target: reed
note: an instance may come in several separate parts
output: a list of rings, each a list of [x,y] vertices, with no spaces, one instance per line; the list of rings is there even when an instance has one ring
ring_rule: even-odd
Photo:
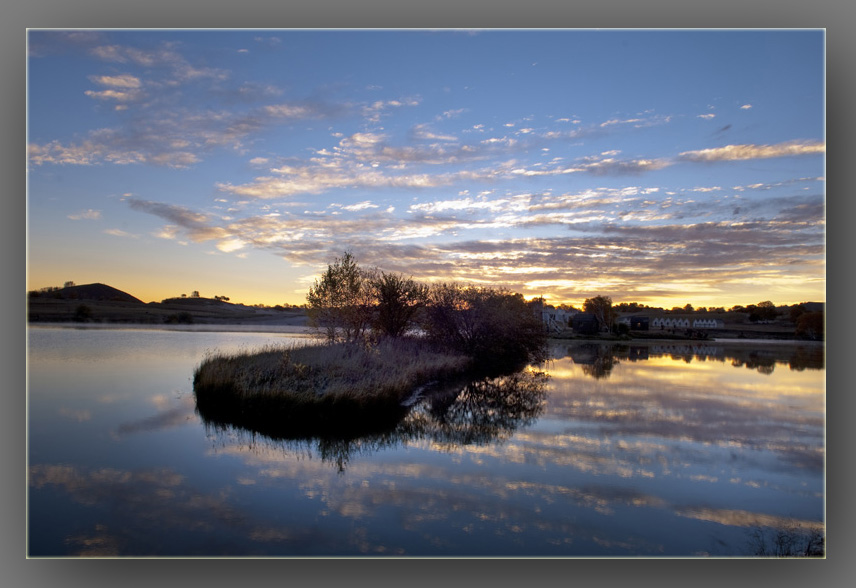
[[[466,355],[445,350],[427,341],[411,338],[397,338],[370,345],[357,342],[300,346],[270,346],[258,351],[232,354],[213,354],[204,359],[194,372],[194,389],[198,409],[203,415],[235,422],[243,415],[278,421],[322,417],[329,421],[338,420],[372,412],[376,416],[398,412],[403,402],[419,387],[428,383],[462,375],[470,369],[472,360]]]

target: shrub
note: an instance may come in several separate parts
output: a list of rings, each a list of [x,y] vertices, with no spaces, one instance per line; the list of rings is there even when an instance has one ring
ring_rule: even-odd
[[[480,363],[491,364],[512,362],[521,363],[540,358],[546,339],[541,321],[520,294],[510,292],[506,290],[454,284],[440,284],[430,288],[429,301],[422,321],[423,329],[431,340],[467,354]]]
[[[83,304],[79,304],[76,308],[74,315],[74,320],[80,322],[86,322],[92,318],[92,312],[91,308]]]
[[[164,317],[164,322],[168,324],[194,324],[194,318],[191,313],[186,311],[181,312],[172,314]]]

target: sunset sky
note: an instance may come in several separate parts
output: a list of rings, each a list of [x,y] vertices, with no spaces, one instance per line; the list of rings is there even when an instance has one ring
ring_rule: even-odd
[[[657,306],[730,306],[770,300],[778,304],[825,300],[825,33],[821,30],[431,30],[30,30],[28,34],[28,289],[102,281],[148,302],[198,291],[205,297],[224,295],[246,304],[302,304],[309,286],[330,261],[350,249],[361,265],[401,272],[423,281],[456,281],[499,286],[577,306],[597,294]]]

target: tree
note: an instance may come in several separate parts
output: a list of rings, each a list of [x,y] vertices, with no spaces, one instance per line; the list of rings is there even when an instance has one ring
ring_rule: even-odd
[[[806,339],[819,341],[824,339],[825,327],[825,320],[823,312],[807,312],[800,315],[796,321],[795,336]]]
[[[778,312],[775,305],[770,301],[759,302],[756,306],[755,312],[757,312],[761,320],[769,321],[773,320],[778,316]]]
[[[583,306],[583,311],[592,314],[596,317],[600,331],[607,331],[611,330],[615,317],[615,312],[612,306],[612,302],[611,297],[599,295],[593,298],[586,299]]]
[[[800,316],[808,312],[802,304],[794,304],[789,309],[789,317],[790,321],[796,323]]]
[[[378,334],[393,337],[399,337],[406,333],[412,326],[417,313],[428,301],[428,287],[400,274],[379,272],[372,281],[372,286],[377,307],[373,322],[374,329]]]
[[[360,268],[352,254],[347,250],[341,258],[337,258],[314,284],[307,295],[308,315],[312,325],[325,331],[328,341],[355,341],[363,338],[371,322],[372,302],[371,274]]]

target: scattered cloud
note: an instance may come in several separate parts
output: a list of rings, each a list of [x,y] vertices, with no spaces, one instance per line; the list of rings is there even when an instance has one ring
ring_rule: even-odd
[[[679,160],[699,162],[747,160],[756,159],[809,155],[825,153],[825,143],[808,141],[791,141],[772,145],[729,145],[722,147],[683,152],[678,155]]]
[[[723,144],[731,125],[713,124],[707,143],[662,142],[680,129],[667,126],[674,120],[715,120],[711,97],[700,97],[701,108],[671,115],[630,109],[594,119],[566,112],[525,116],[526,112],[474,112],[466,102],[433,103],[418,94],[395,93],[366,81],[308,88],[291,83],[246,80],[244,71],[216,68],[172,42],[142,48],[108,41],[112,35],[90,34],[64,39],[65,46],[92,57],[76,96],[103,122],[57,138],[43,132],[27,146],[30,169],[42,166],[153,166],[157,175],[197,167],[207,173],[200,190],[216,189],[209,206],[198,209],[189,206],[125,196],[129,209],[162,218],[165,226],[147,236],[183,243],[208,243],[212,252],[243,256],[254,250],[270,251],[296,264],[320,265],[345,244],[364,257],[361,261],[427,279],[473,279],[531,289],[547,285],[567,295],[581,294],[594,283],[635,289],[641,279],[667,287],[734,280],[747,267],[762,267],[772,275],[794,265],[811,267],[810,275],[822,274],[824,211],[822,178],[770,179],[766,177],[705,178],[698,174],[689,184],[662,170],[688,172],[700,164],[825,154],[824,141],[794,140],[770,144],[751,143],[743,128],[744,143]],[[233,52],[257,55],[279,51],[281,37],[260,34]],[[232,177],[227,166],[200,165],[235,153],[241,158]],[[101,220],[101,210],[85,209],[66,215],[69,220]],[[106,229],[109,235],[137,238],[121,229]],[[34,42],[30,52],[46,51]],[[343,101],[342,90],[356,93]]]
[[[90,209],[76,213],[70,214],[66,217],[72,220],[97,220],[101,218],[101,211],[97,210]]]
[[[198,68],[191,65],[185,60],[183,56],[173,49],[169,44],[165,44],[158,48],[148,50],[115,44],[113,45],[99,45],[90,50],[91,54],[101,60],[114,63],[131,64],[146,68],[166,68],[170,71],[173,83],[182,83],[204,78],[222,80],[228,78],[228,73],[224,70],[213,68]]]
[[[106,234],[119,237],[132,238],[138,238],[138,236],[119,229],[107,229],[103,231]]]
[[[450,135],[445,135],[434,131],[426,124],[421,124],[414,126],[411,132],[414,139],[422,141],[439,141],[454,142],[458,140],[457,137]]]

